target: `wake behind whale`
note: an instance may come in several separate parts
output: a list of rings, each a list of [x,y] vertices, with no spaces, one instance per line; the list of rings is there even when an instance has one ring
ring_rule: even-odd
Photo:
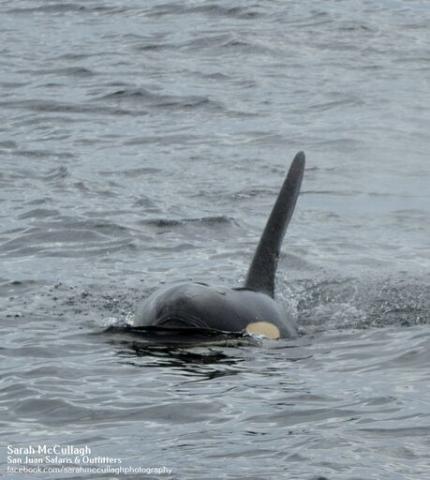
[[[293,213],[301,186],[305,164],[305,154],[299,151],[294,158],[268,220],[248,271],[244,286],[237,288],[214,287],[201,283],[180,283],[160,289],[148,297],[138,311],[132,330],[167,332],[179,331],[192,334],[204,332],[228,332],[234,334],[246,332],[276,339],[283,337],[293,337],[297,335],[293,319],[288,319],[285,311],[275,300],[275,276],[282,242]]]

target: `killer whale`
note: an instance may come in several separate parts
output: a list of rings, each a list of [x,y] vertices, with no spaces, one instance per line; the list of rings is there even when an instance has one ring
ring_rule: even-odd
[[[181,283],[168,286],[156,291],[146,299],[139,309],[133,323],[133,327],[155,327],[159,329],[189,329],[189,332],[207,330],[237,333],[246,332],[265,336],[273,339],[296,336],[297,332],[293,321],[287,318],[286,312],[275,300],[275,277],[282,241],[296,205],[303,177],[305,165],[305,156],[303,152],[298,152],[293,160],[267,222],[257,247],[243,286],[238,288],[213,287],[202,283]]]

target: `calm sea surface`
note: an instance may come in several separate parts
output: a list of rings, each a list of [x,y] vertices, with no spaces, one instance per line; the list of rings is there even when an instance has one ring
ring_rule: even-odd
[[[430,6],[427,0],[227,1],[85,0],[0,0],[0,469],[7,479],[173,479],[422,480],[430,478]],[[170,347],[118,334],[103,333],[106,327],[131,321],[137,305],[162,283],[190,280],[233,286],[240,285],[292,156],[304,149],[308,162],[301,196],[284,245],[278,273],[277,294],[297,321],[301,334],[298,340]],[[39,457],[53,470],[35,473],[28,470]],[[47,455],[54,446],[87,450]],[[37,452],[16,453],[18,447],[34,448]]]

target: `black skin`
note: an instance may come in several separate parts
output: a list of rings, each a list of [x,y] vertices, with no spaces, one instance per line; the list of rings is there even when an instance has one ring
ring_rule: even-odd
[[[155,326],[169,328],[204,328],[232,332],[243,332],[249,324],[255,322],[268,322],[277,326],[282,337],[293,337],[297,335],[294,323],[285,321],[287,317],[283,308],[279,305],[269,296],[264,293],[243,288],[235,289],[211,287],[200,283],[187,283],[173,285],[157,291],[146,300],[137,316],[135,326]]]
[[[297,335],[294,323],[288,319],[284,309],[274,299],[275,275],[282,241],[293,213],[304,173],[305,155],[300,151],[295,157],[270,215],[252,262],[243,288],[212,287],[201,283],[183,283],[162,288],[148,297],[136,315],[134,327],[156,327],[168,329],[208,329],[229,332],[244,332],[248,325],[257,322],[266,322],[274,325],[279,329],[280,337],[293,337]]]

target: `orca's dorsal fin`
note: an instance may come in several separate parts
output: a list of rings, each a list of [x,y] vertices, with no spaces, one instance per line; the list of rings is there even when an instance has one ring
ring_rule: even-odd
[[[251,290],[264,292],[272,297],[274,296],[275,281],[275,277],[282,241],[294,210],[299,193],[304,171],[305,163],[305,156],[303,152],[299,152],[295,156],[268,220],[256,250],[246,278],[244,287]]]

